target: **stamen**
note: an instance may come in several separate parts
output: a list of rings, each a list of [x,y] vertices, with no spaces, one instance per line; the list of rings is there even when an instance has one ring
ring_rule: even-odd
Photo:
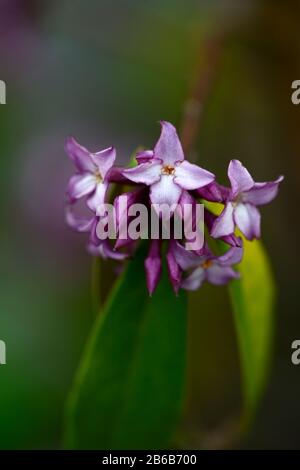
[[[162,168],[161,173],[164,175],[174,175],[175,171],[175,168],[173,166],[169,165],[166,165]]]
[[[100,170],[96,170],[95,175],[96,181],[98,184],[103,182],[103,180],[102,176],[99,171]]]
[[[211,267],[212,263],[212,260],[208,259],[204,261],[201,266],[202,266],[203,269],[209,269],[207,268]]]

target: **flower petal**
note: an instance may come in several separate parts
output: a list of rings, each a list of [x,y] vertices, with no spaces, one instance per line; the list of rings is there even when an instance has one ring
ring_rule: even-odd
[[[231,190],[218,184],[217,182],[213,181],[213,182],[202,188],[197,189],[196,191],[198,195],[199,196],[204,199],[208,201],[215,202],[226,202],[224,201],[228,198],[230,191]]]
[[[144,150],[137,152],[136,157],[137,162],[140,164],[140,163],[144,163],[148,161],[153,158],[154,158],[154,151],[152,150]]]
[[[217,218],[213,224],[211,232],[211,236],[214,238],[219,238],[230,235],[234,232],[235,225],[234,227],[233,211],[233,207],[232,203],[228,202],[223,210],[223,211],[219,217]]]
[[[79,174],[75,175],[70,178],[68,186],[66,192],[70,200],[71,201],[75,201],[80,198],[92,193],[96,187],[96,180],[93,174],[88,173]]]
[[[106,190],[107,192],[108,185],[105,181],[104,183],[98,183],[94,192],[92,196],[87,199],[87,204],[90,209],[94,212],[97,213],[97,211],[102,204],[104,204],[105,200]]]
[[[112,249],[108,241],[104,241],[104,242],[102,245],[103,257],[105,258],[109,258],[115,260],[123,260],[127,258],[128,257],[127,253],[122,253]]]
[[[132,183],[128,178],[123,175],[124,168],[113,166],[108,172],[106,175],[106,181],[110,182],[119,183],[123,183],[125,184]]]
[[[234,212],[234,220],[238,227],[248,240],[252,240],[255,238],[260,238],[260,222],[261,218],[259,210],[255,206],[251,204],[245,203],[247,204],[240,203],[235,207]]]
[[[79,144],[73,137],[69,137],[66,142],[65,147],[66,152],[74,163],[79,172],[89,172],[93,173],[95,170],[95,166],[91,158],[90,153],[87,149]]]
[[[110,243],[106,240],[97,246],[92,243],[88,244],[87,248],[90,254],[94,256],[100,256],[104,259],[108,259],[108,258],[116,260],[123,260],[129,256],[125,253],[123,253],[113,250],[109,244]]]
[[[243,242],[241,238],[236,236],[233,232],[232,234],[222,237],[221,238],[224,242],[231,246],[236,246],[241,247],[243,246]],[[205,207],[204,214],[204,220],[209,232],[211,232],[214,223],[217,218],[217,216],[212,213],[206,208]]]
[[[240,276],[238,272],[234,270],[230,267],[227,267],[216,264],[218,263],[213,263],[211,267],[207,269],[206,278],[209,283],[216,285],[222,285],[226,284],[232,279],[239,278]]]
[[[164,165],[174,165],[175,162],[184,160],[184,155],[182,147],[178,136],[175,127],[170,123],[165,121],[161,121],[161,132],[160,137],[155,146],[154,151],[154,157],[162,160]]]
[[[160,279],[162,270],[161,255],[161,240],[151,240],[149,252],[144,264],[145,266],[147,287],[150,295],[152,295],[156,288]]]
[[[91,158],[94,163],[96,166],[102,178],[105,179],[107,173],[112,167],[116,158],[116,151],[114,147],[110,147],[96,153],[91,154]]]
[[[175,173],[174,181],[180,186],[184,189],[189,190],[197,189],[207,185],[212,182],[216,177],[211,173],[194,164],[189,163],[189,162],[185,160],[176,166]]]
[[[243,192],[247,191],[253,187],[254,181],[247,169],[245,168],[239,160],[231,160],[228,169],[228,176],[231,183],[232,189],[232,196],[234,197]]]
[[[97,235],[97,228],[100,221],[100,218],[98,217],[94,217],[90,232],[89,243],[95,246],[99,246],[103,241],[104,240],[100,240]]]
[[[243,257],[243,251],[244,251],[242,247],[234,246],[229,249],[225,254],[219,257],[215,260],[219,265],[224,266],[232,266],[232,265],[240,263]]]
[[[172,250],[177,263],[181,268],[183,271],[199,266],[204,260],[204,258],[198,255],[193,252],[186,249],[180,244],[177,242],[173,242],[172,246]]]
[[[169,175],[162,175],[159,181],[151,185],[150,194],[151,204],[167,204],[171,207],[173,204],[177,204],[181,196],[182,190],[177,184],[175,184],[173,176]]]
[[[128,210],[133,204],[140,203],[142,204],[147,202],[148,196],[148,191],[145,187],[134,191],[130,191],[120,195],[115,198],[114,203],[116,218],[117,233],[118,237],[116,241],[115,248],[120,248],[129,244],[133,242],[128,233],[128,226],[130,222],[133,218],[128,216]]]
[[[184,236],[186,240],[190,245],[190,249],[196,250],[201,250],[203,246],[204,242],[204,207],[200,207],[197,203],[195,198],[190,195],[188,191],[184,190],[181,195],[177,209],[175,212],[178,216],[183,222],[183,226]],[[175,219],[174,223],[176,224],[177,220]],[[191,243],[193,244],[193,248],[191,247]],[[175,236],[176,240],[178,238]]]
[[[254,205],[261,205],[266,204],[272,201],[276,196],[278,192],[280,182],[285,178],[281,175],[278,179],[272,182],[260,183],[255,183],[253,187],[248,191],[243,193],[243,201],[246,202],[251,203]]]
[[[221,236],[221,240],[225,242],[227,244],[234,247],[234,246],[239,247],[243,247],[243,242],[242,238],[237,236],[233,233],[232,234],[222,237]]]
[[[66,206],[65,214],[65,218],[66,222],[72,229],[77,231],[80,232],[89,232],[91,229],[93,225],[94,221],[94,217],[89,218],[85,217],[81,217],[74,214],[73,210],[73,206],[67,205],[69,206]]]
[[[173,289],[176,294],[178,293],[180,287],[182,271],[175,258],[173,250],[173,244],[174,243],[170,242],[168,251],[166,257],[167,264],[169,276]]]
[[[181,286],[184,289],[193,291],[196,290],[201,287],[202,284],[206,277],[206,269],[205,271],[202,267],[198,267],[200,268],[195,269],[189,276],[182,281]]]
[[[160,179],[161,166],[161,162],[155,158],[150,161],[145,163],[140,164],[135,167],[123,170],[123,175],[131,181],[142,184],[151,185],[156,182]]]

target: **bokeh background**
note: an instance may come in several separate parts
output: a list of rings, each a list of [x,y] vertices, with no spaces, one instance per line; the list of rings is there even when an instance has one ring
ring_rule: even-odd
[[[238,445],[250,448],[300,448],[300,369],[290,363],[291,342],[300,338],[298,233],[300,229],[298,210],[300,202],[300,108],[291,103],[291,82],[300,78],[300,48],[299,37],[300,1],[237,0],[205,1],[154,0],[150,2],[133,0],[0,0],[0,79],[7,83],[7,104],[0,106],[1,275],[0,296],[0,338],[7,343],[7,365],[0,368],[0,449],[60,448],[64,405],[86,338],[94,320],[91,298],[91,260],[85,251],[85,239],[67,230],[64,221],[64,190],[72,168],[63,150],[66,136],[72,134],[83,144],[94,150],[115,144],[120,163],[126,164],[132,151],[141,144],[151,148],[159,133],[158,119],[166,119],[188,133],[189,119],[199,112],[195,106],[195,91],[202,104],[194,148],[189,150],[190,158],[217,174],[225,184],[228,161],[233,158],[241,159],[258,181],[264,181],[285,173],[286,178],[276,202],[263,210],[263,239],[271,260],[278,287],[273,368],[268,388],[251,433]],[[240,402],[238,358],[233,323],[225,289],[206,286],[201,293],[207,308],[199,309],[190,345],[189,388],[183,427],[184,440],[189,446],[216,447],[225,445],[219,426]]]

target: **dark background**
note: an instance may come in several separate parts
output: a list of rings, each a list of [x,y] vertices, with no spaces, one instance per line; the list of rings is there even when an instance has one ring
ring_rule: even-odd
[[[0,106],[1,277],[0,308],[0,338],[7,343],[7,365],[0,368],[0,448],[59,448],[61,441],[64,403],[85,341],[93,321],[90,290],[91,260],[84,250],[85,240],[66,229],[63,211],[65,185],[73,170],[63,150],[66,135],[73,134],[84,145],[96,151],[113,144],[117,147],[119,162],[126,164],[132,151],[141,144],[151,148],[159,133],[158,119],[169,120],[185,132],[186,117],[193,103],[195,86],[200,85],[203,108],[193,151],[189,152],[190,158],[216,174],[225,184],[228,161],[233,158],[240,158],[258,181],[273,180],[280,174],[286,174],[279,196],[273,204],[263,210],[263,240],[270,257],[278,287],[273,371],[269,385],[253,429],[240,446],[256,448],[300,448],[300,369],[290,363],[291,342],[300,337],[299,292],[299,257],[298,252],[300,176],[300,108],[291,103],[291,82],[300,78],[300,47],[299,35],[300,5],[298,1],[242,1],[114,0],[0,0],[0,78],[7,84],[7,104]],[[195,359],[198,367],[197,377],[192,377],[193,386],[186,423],[186,440],[195,443],[202,434],[214,429],[238,399],[239,375],[235,338],[230,311],[223,289],[204,287],[203,294],[207,299],[207,310],[199,313],[199,354]]]

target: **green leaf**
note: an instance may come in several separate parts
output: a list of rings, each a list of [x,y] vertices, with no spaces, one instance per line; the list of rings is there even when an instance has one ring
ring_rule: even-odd
[[[229,285],[229,290],[234,314],[235,324],[237,332],[243,383],[245,407],[244,414],[244,423],[246,427],[253,418],[268,379],[272,349],[273,329],[273,311],[275,296],[275,288],[271,268],[265,251],[262,242],[258,240],[248,241],[243,236],[244,244],[244,257],[238,269],[241,274],[241,279],[232,281]],[[205,202],[206,207],[218,216],[223,208],[222,204],[209,203]],[[224,246],[221,242],[220,246]]]
[[[146,292],[144,266],[145,248],[144,245],[119,280],[104,311],[99,317],[83,357],[70,398],[67,417],[67,447],[82,449],[91,448],[95,449],[164,448],[168,446],[175,430],[181,409],[185,380],[186,358],[186,297],[183,291],[179,297],[175,296],[165,273],[155,294],[150,298]]]
[[[251,242],[244,240],[245,251],[243,260],[239,267],[241,278],[230,283],[229,290],[233,307],[235,323],[238,337],[245,402],[245,422],[251,421],[265,387],[268,376],[272,347],[273,323],[274,286],[271,269],[262,243],[258,241]]]

